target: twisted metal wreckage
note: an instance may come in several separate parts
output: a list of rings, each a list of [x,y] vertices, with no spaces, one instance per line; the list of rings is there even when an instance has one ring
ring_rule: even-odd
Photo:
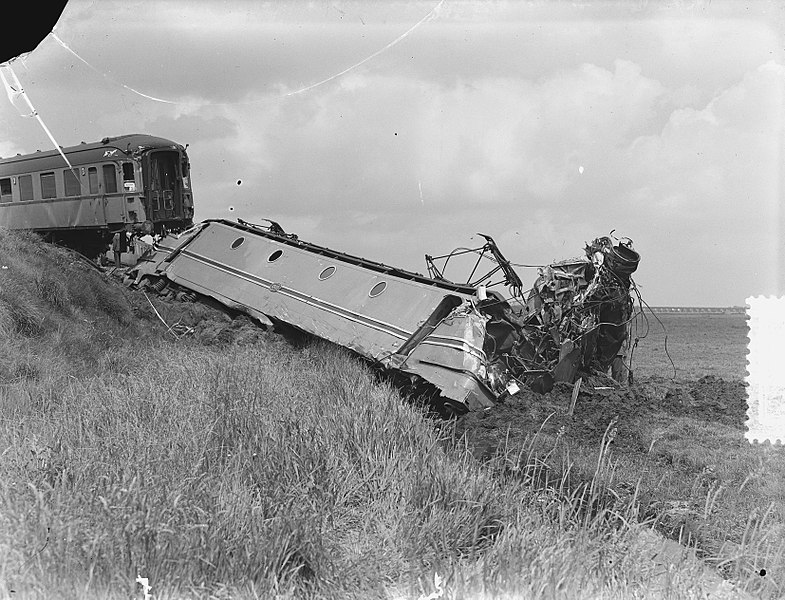
[[[523,384],[540,393],[550,390],[556,381],[573,382],[581,375],[608,371],[626,341],[633,310],[630,279],[640,260],[629,239],[615,242],[610,236],[599,237],[585,247],[584,256],[541,267],[531,290],[524,291],[521,279],[490,236],[483,235],[486,244],[478,248],[459,249],[441,257],[426,256],[428,277],[305,242],[272,221],[267,226],[224,220],[209,220],[178,236],[169,236],[155,245],[129,273],[129,285],[151,286],[155,291],[207,296],[270,327],[282,323],[349,348],[416,387],[426,382],[435,388],[437,403],[448,412],[457,413],[486,408],[518,392]],[[465,284],[449,280],[443,274],[448,264],[469,253],[478,257]]]

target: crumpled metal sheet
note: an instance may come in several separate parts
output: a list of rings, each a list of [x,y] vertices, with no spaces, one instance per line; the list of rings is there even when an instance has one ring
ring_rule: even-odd
[[[625,341],[633,307],[630,294],[631,274],[637,267],[639,257],[630,246],[614,245],[610,237],[596,239],[585,247],[585,256],[553,264],[539,269],[539,275],[528,293],[522,306],[488,306],[486,313],[490,316],[489,334],[499,348],[488,357],[498,364],[498,368],[518,380],[524,381],[537,391],[548,391],[555,381],[574,382],[579,371],[606,371]]]
[[[411,352],[404,363],[397,367],[403,371],[418,375],[440,388],[444,396],[465,404],[472,410],[492,406],[495,400],[495,394],[488,385],[487,356],[484,351],[487,317],[482,314],[471,300],[465,300],[443,319],[430,334],[423,338]]]

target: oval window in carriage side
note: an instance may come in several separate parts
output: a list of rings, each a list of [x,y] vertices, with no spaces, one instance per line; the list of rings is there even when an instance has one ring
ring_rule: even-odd
[[[380,281],[371,288],[368,295],[372,298],[378,297],[380,295],[386,290],[387,286],[387,281]]]
[[[319,279],[323,281],[330,278],[336,271],[336,267],[332,265],[326,267],[321,271],[319,275]]]

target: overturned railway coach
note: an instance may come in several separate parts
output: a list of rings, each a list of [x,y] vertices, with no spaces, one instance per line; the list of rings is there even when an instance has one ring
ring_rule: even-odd
[[[158,243],[129,274],[129,283],[152,287],[160,292],[168,288],[206,296],[269,325],[283,323],[350,349],[417,385],[425,382],[438,391],[437,403],[449,414],[487,408],[526,385],[545,392],[557,381],[573,382],[580,372],[608,370],[625,340],[633,310],[630,276],[637,266],[638,256],[629,244],[614,244],[608,236],[586,245],[584,256],[544,267],[527,295],[522,291],[520,279],[489,236],[476,254],[491,261],[489,273],[462,284],[445,279],[432,258],[428,257],[430,277],[308,243],[285,231],[275,222],[267,226],[211,219],[178,236],[171,236]],[[509,296],[488,288],[506,284]]]
[[[149,233],[181,230],[193,224],[193,205],[188,158],[184,147],[168,139],[141,134],[130,134],[60,149],[74,169],[71,169],[57,150],[47,151],[0,159],[0,228],[32,230],[93,257],[103,250],[114,232],[121,230]]]

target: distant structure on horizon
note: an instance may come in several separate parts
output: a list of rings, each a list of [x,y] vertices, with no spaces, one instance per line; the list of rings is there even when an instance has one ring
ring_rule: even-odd
[[[663,306],[654,306],[649,308],[653,313],[672,313],[695,314],[745,314],[746,310],[744,306],[720,307],[685,307]]]

